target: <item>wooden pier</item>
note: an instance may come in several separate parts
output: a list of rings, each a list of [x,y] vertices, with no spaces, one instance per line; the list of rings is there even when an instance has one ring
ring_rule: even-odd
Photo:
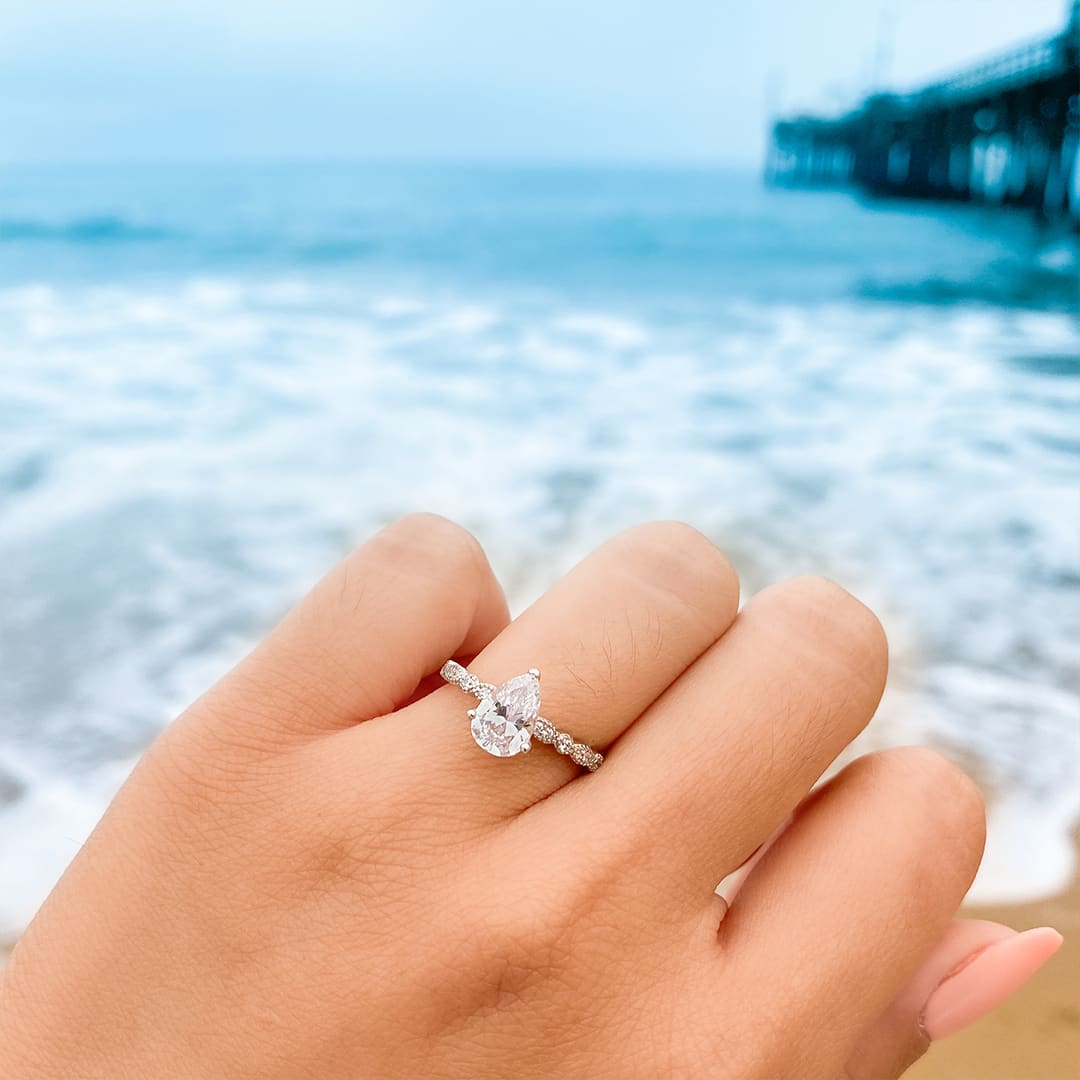
[[[1080,141],[1080,2],[1075,2],[1063,33],[1016,48],[912,93],[871,95],[850,113],[834,117],[799,116],[780,120],[773,127],[766,172],[769,182],[791,186],[855,186],[874,196],[977,202],[991,205],[1026,207],[1047,217],[1080,223],[1080,177],[1077,170]]]

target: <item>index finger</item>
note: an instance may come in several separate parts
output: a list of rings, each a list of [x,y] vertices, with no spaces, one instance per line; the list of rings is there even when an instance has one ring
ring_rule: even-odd
[[[451,656],[472,656],[494,638],[509,621],[506,599],[477,540],[463,528],[435,514],[413,514],[390,525],[339,563],[199,705],[211,707],[225,700],[230,724],[241,723],[249,713],[260,728],[292,736],[309,736],[340,729],[392,711],[413,696],[420,683]]]

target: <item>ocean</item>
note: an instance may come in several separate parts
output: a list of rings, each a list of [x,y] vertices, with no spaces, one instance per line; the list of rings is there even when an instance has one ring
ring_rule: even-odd
[[[960,207],[867,204],[847,194],[766,190],[756,176],[700,170],[305,165],[0,169],[0,939],[18,934],[139,754],[167,721],[231,665],[331,563],[385,522],[416,508],[456,517],[483,540],[517,610],[607,534],[643,518],[689,519],[730,552],[749,592],[787,575],[812,571],[834,576],[879,610],[892,639],[893,669],[884,706],[859,748],[916,741],[939,747],[971,768],[991,798],[990,844],[975,896],[1004,901],[1051,894],[1069,878],[1080,769],[1080,350],[1074,238],[1049,233],[1024,216]]]

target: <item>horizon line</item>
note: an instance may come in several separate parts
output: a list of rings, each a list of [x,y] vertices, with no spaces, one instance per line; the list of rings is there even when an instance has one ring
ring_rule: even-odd
[[[460,156],[413,154],[376,155],[277,153],[233,156],[201,154],[172,156],[52,157],[0,158],[0,170],[45,167],[56,168],[239,167],[338,166],[459,168],[466,169],[509,169],[524,168],[557,171],[594,169],[599,170],[755,172],[761,167],[749,159],[694,157],[677,158],[593,157],[534,157],[514,155],[496,156],[464,155]]]

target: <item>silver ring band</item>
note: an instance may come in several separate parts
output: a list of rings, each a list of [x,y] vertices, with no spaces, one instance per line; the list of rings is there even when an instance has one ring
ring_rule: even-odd
[[[528,752],[534,739],[553,748],[590,772],[595,772],[603,762],[603,755],[564,732],[539,715],[540,701],[539,671],[535,668],[498,686],[484,682],[456,661],[448,660],[439,673],[444,680],[475,696],[480,705],[468,711],[473,738],[482,749],[495,756],[506,757]]]

